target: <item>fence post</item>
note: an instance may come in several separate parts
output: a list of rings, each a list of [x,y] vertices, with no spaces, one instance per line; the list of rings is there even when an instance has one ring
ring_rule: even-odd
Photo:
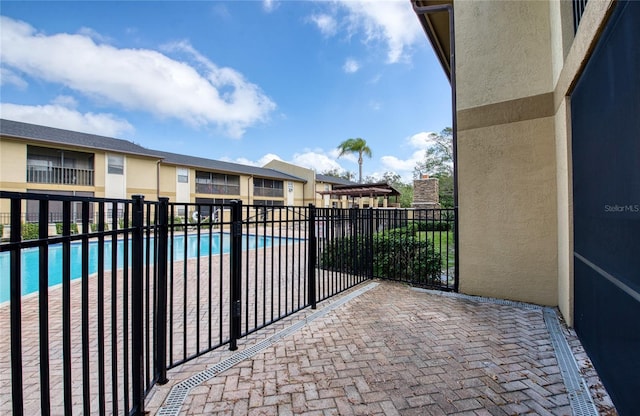
[[[311,203],[309,204],[308,225],[309,234],[308,255],[308,300],[312,309],[317,309],[316,292],[316,265],[317,245],[315,229],[316,225],[315,219],[316,211],[315,206]]]
[[[144,217],[144,195],[133,195],[132,214],[132,231],[131,286],[132,326],[131,331],[132,341],[131,367],[132,381],[132,414],[143,416],[144,412],[144,278],[144,235],[143,231]]]
[[[157,383],[161,385],[168,383],[166,362],[167,344],[167,278],[168,246],[169,242],[168,235],[168,218],[169,198],[160,196],[158,205],[157,242],[157,290],[156,313],[154,314],[156,339],[155,344],[155,373],[158,377]]]
[[[358,255],[358,226],[357,219],[362,209],[355,206],[349,209],[349,217],[350,239],[351,258],[350,262],[351,262],[350,272],[354,275],[359,277],[362,275],[361,264],[361,259]]]
[[[457,203],[453,210],[454,220],[454,266],[454,291],[457,292],[459,291],[459,238],[459,225],[458,208]]]
[[[19,243],[21,240],[21,198],[12,196],[10,204],[10,241],[13,245],[10,252],[10,287],[11,355],[13,415],[23,415],[23,384],[22,363],[21,298],[21,251]]]
[[[241,291],[242,263],[242,200],[231,201],[231,232],[230,255],[231,271],[230,275],[231,279],[230,286],[230,350],[237,350],[237,340],[241,335]]]
[[[39,254],[39,289],[38,293],[39,303],[39,315],[40,353],[40,377],[41,399],[41,414],[50,414],[50,377],[49,348],[44,346],[49,346],[49,327],[48,268],[49,263],[48,252],[48,243],[41,242],[48,239],[48,228],[49,202],[47,199],[39,200],[39,238],[41,241],[38,248]]]
[[[373,280],[374,276],[374,261],[375,257],[374,248],[374,214],[376,211],[371,207],[369,207],[369,216],[368,227],[367,227],[369,231],[368,236],[368,240],[369,249],[367,250],[368,254],[369,274],[368,278]]]

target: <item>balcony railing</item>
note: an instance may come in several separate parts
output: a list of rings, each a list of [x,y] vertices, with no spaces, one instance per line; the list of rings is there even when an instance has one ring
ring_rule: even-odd
[[[282,188],[270,188],[258,187],[254,187],[254,196],[269,197],[282,197],[284,196],[284,192]]]
[[[200,183],[196,183],[196,193],[205,194],[233,195],[240,195],[240,185],[208,184]]]
[[[27,183],[33,183],[56,184],[67,185],[94,186],[94,169],[83,169],[60,167],[48,167],[43,169],[41,166],[27,166]]]

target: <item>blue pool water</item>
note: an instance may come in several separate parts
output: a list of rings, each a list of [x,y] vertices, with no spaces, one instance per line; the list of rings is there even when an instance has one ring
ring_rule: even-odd
[[[202,234],[198,243],[198,235],[187,235],[186,254],[188,258],[194,258],[198,255],[198,244],[200,247],[200,256],[209,255],[210,250],[215,255],[229,253],[230,241],[229,234],[215,234],[211,237],[207,234]],[[39,270],[39,250],[35,248],[23,249],[21,255],[22,285],[22,295],[38,292]],[[49,286],[59,285],[62,280],[62,244],[49,245],[49,265],[48,270]],[[0,257],[0,303],[4,302],[9,300],[10,288],[9,276],[10,272],[10,256],[8,252],[1,252]],[[82,247],[80,242],[73,242],[71,246],[71,280],[81,278],[81,253]],[[243,249],[252,249],[272,246],[273,242],[271,237],[243,236]],[[185,260],[185,251],[184,234],[173,238],[173,261]],[[89,242],[89,274],[97,273],[98,265],[98,242]],[[112,241],[105,241],[105,250],[104,271],[111,271],[111,265]],[[117,268],[123,268],[124,240],[117,240]],[[131,258],[131,244],[129,244],[129,265]]]

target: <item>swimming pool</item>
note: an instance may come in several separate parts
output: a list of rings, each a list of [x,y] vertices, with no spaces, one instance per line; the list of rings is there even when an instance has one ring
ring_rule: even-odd
[[[200,256],[208,256],[210,251],[215,255],[229,253],[230,243],[229,233],[217,234],[211,236],[204,234],[200,235],[200,242],[195,234],[187,236],[186,249],[187,258],[195,258],[198,254],[198,245],[200,248]],[[22,289],[22,296],[33,293],[38,292],[39,270],[39,248],[28,248],[21,251]],[[62,283],[62,244],[49,245],[49,287]],[[0,255],[0,303],[8,301],[10,296],[10,253],[3,251]],[[82,274],[81,254],[82,246],[81,242],[72,242],[71,247],[71,280],[79,279]],[[273,244],[273,238],[265,236],[245,235],[242,243],[243,249],[249,249],[269,247]],[[185,257],[185,235],[178,235],[173,238],[173,261],[182,261]],[[98,265],[98,241],[90,241],[89,246],[89,275],[97,273]],[[111,271],[111,265],[112,241],[104,241],[104,248],[105,255],[104,264],[104,271]],[[117,266],[120,270],[123,266],[124,240],[117,240]],[[131,258],[131,244],[129,244],[129,265]],[[151,245],[153,250],[153,239]]]

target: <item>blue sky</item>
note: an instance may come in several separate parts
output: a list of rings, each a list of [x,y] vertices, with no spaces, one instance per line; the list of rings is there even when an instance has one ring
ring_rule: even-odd
[[[388,1],[52,1],[1,1],[0,6],[0,117],[10,119],[126,139],[154,149],[260,166],[275,158],[314,169],[319,173],[333,168],[358,173],[356,157],[337,157],[336,146],[350,137],[364,137],[373,152],[373,157],[364,161],[363,175],[379,177],[385,172],[395,172],[410,181],[415,163],[422,158],[431,134],[451,125],[450,86],[408,0]]]

